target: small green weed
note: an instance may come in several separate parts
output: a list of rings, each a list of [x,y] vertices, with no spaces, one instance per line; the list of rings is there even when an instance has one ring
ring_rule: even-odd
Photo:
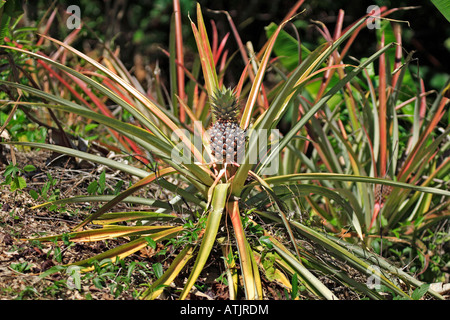
[[[120,180],[116,183],[114,187],[109,187],[106,182],[106,172],[104,171],[103,170],[98,179],[93,181],[88,185],[87,190],[88,194],[91,195],[118,195],[121,191],[122,186],[124,185],[124,181]]]
[[[33,265],[28,262],[24,262],[20,263],[12,263],[10,266],[10,268],[20,273],[24,273],[30,270],[32,266]]]
[[[193,243],[198,241],[200,233],[206,226],[207,215],[203,216],[196,222],[190,219],[187,220],[183,226],[183,232],[179,237],[171,239],[170,242],[176,247],[183,246],[187,243]]]
[[[88,194],[93,195],[100,194],[104,194],[106,187],[106,174],[103,170],[99,177],[98,181],[96,180],[92,181],[89,185],[87,189]]]
[[[26,172],[31,172],[36,170],[36,167],[32,165],[27,165],[21,168],[16,164],[10,164],[6,166],[5,171],[3,175],[5,177],[5,181],[0,184],[2,185],[6,185],[10,187],[11,192],[15,192],[17,190],[21,190],[26,188],[27,184],[25,178],[21,176]]]
[[[93,285],[100,290],[107,289],[114,298],[119,298],[123,295],[130,296],[135,299],[140,295],[140,291],[136,289],[142,281],[143,284],[152,281],[162,274],[162,265],[158,268],[158,263],[154,264],[150,267],[145,262],[118,260],[114,262],[110,259],[105,259],[101,261],[96,261],[92,264],[93,270],[88,272],[83,272],[81,267],[75,265],[67,266],[56,265],[40,275],[40,277],[45,277],[58,272],[66,276],[63,280],[52,281],[52,284],[48,286],[47,291],[51,296],[57,296],[68,289],[77,290],[83,293],[85,287],[89,287]],[[86,299],[92,299],[92,293],[86,292],[84,295]]]
[[[129,262],[120,259],[113,263],[110,259],[105,259],[99,262],[95,260],[94,265],[94,270],[86,274],[83,278],[83,280],[90,280],[99,289],[109,288],[110,294],[117,298],[126,291],[130,289],[134,279],[133,273],[139,268],[139,274],[144,275],[146,279],[151,275],[162,272],[162,265],[159,270],[155,263],[152,267],[152,270],[148,268],[143,264],[135,261]],[[138,291],[133,291],[132,295],[137,295]]]
[[[29,191],[30,196],[35,200],[42,199],[40,200],[49,201],[54,201],[59,199],[60,193],[60,189],[58,188],[54,188],[57,184],[58,183],[57,179],[53,178],[50,173],[47,173],[47,179],[44,185],[40,189],[36,190],[33,189]]]
[[[34,296],[39,296],[39,294],[37,290],[32,286],[28,286],[23,290],[21,291],[16,299],[18,300],[22,300],[25,298],[34,298]]]
[[[25,113],[21,109],[17,109],[14,115],[8,123],[7,129],[10,136],[12,140],[35,142],[39,142],[44,143],[47,136],[47,129],[36,124],[31,122],[30,121]],[[2,110],[0,113],[0,123],[4,124],[8,118],[10,110]]]
[[[53,257],[57,262],[62,263],[63,256],[63,252],[67,250],[71,247],[75,245],[75,243],[70,241],[70,237],[68,233],[64,233],[60,236],[62,236],[62,240],[65,247],[63,249],[59,244],[57,239],[53,240],[54,245],[53,252]]]
[[[295,273],[292,278],[291,280],[291,284],[292,288],[290,292],[287,292],[286,288],[285,291],[285,296],[292,300],[294,300],[299,297],[300,297],[300,293],[306,290],[306,287],[300,283],[297,273]]]

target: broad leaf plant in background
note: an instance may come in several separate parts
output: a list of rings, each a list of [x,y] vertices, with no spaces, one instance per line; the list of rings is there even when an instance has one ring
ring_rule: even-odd
[[[240,51],[229,58],[225,46],[229,35],[220,40],[215,29],[210,43],[200,5],[196,5],[196,23],[190,21],[199,54],[190,71],[184,63],[179,2],[175,0],[168,56],[170,67],[170,86],[167,91],[156,76],[155,93],[144,92],[113,52],[105,48],[102,63],[70,46],[78,31],[74,30],[63,42],[39,33],[39,44],[52,43],[59,49],[49,56],[12,40],[1,46],[4,54],[29,58],[29,64],[52,79],[51,86],[42,87],[37,77],[31,77],[25,85],[20,79],[30,74],[11,60],[12,77],[0,82],[10,93],[9,105],[46,110],[60,117],[54,122],[62,132],[65,115],[81,117],[105,127],[117,146],[108,146],[112,151],[135,155],[136,162],[128,163],[83,150],[71,142],[73,138],[65,134],[67,144],[58,145],[33,142],[6,142],[18,146],[46,149],[124,172],[140,179],[118,195],[88,195],[42,203],[34,208],[71,203],[104,203],[101,207],[78,224],[68,236],[71,242],[101,241],[120,237],[130,241],[75,264],[88,271],[95,261],[122,259],[156,242],[177,244],[176,255],[162,275],[141,294],[142,299],[157,299],[184,270],[188,270],[188,277],[181,291],[173,293],[180,299],[187,299],[215,247],[222,252],[230,299],[264,299],[263,278],[275,282],[289,292],[296,291],[299,283],[305,290],[303,296],[321,299],[338,299],[328,284],[332,282],[345,286],[363,298],[383,299],[380,288],[397,298],[411,299],[411,293],[421,282],[372,250],[374,241],[406,221],[415,221],[413,233],[449,216],[440,213],[450,194],[444,182],[448,177],[449,161],[443,155],[448,146],[449,125],[442,126],[448,101],[443,92],[437,93],[429,111],[422,82],[409,74],[412,55],[403,56],[399,25],[384,21],[379,32],[379,49],[370,56],[347,64],[342,62],[360,30],[365,27],[367,15],[343,30],[344,13],[340,11],[334,35],[319,24],[326,42],[311,52],[283,30],[291,21],[302,18],[297,12],[304,1],[297,3],[279,26],[273,24],[267,28],[268,40],[260,53],[244,46],[230,16],[225,12],[215,13],[226,15]],[[235,88],[229,88],[223,80],[228,64],[240,54],[245,66]],[[134,195],[150,184],[156,184],[174,195],[169,202]],[[226,143],[234,153],[237,145],[246,145],[242,156],[221,161],[218,156]],[[121,202],[148,206],[152,211],[115,212],[114,207]],[[349,273],[349,267],[365,279],[378,279],[380,287],[369,286]],[[401,114],[411,123],[411,133],[406,135],[399,132]],[[264,79],[269,72],[274,72],[280,82],[268,86]],[[62,241],[64,235],[52,235],[33,239],[41,241]],[[128,121],[109,110],[109,104],[128,115]],[[233,102],[226,108],[224,100],[217,97],[224,91]],[[66,61],[84,61],[82,66],[71,68]],[[288,129],[280,135],[278,128],[282,122],[288,122]],[[411,94],[403,87],[405,83],[419,88]],[[398,10],[382,9],[382,18]],[[221,121],[220,127],[233,129],[207,130]],[[440,295],[428,288],[428,294],[441,300]],[[195,236],[186,238],[188,230],[195,229]],[[412,104],[412,113],[404,111]],[[92,222],[103,227],[92,228]]]

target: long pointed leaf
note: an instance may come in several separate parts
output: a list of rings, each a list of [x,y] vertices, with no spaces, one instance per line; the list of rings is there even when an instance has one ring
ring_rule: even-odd
[[[331,97],[332,97],[340,90],[353,78],[357,75],[364,69],[381,54],[394,45],[390,44],[381,49],[376,53],[366,60],[361,64],[350,72],[326,93],[300,120],[283,138],[280,142],[276,147],[272,149],[271,154],[267,157],[262,166],[263,167],[271,162],[273,158],[279,154],[293,138],[297,133],[310,119],[319,110],[326,104]]]
[[[141,298],[145,300],[152,300],[157,298],[163,291],[165,286],[169,286],[182,270],[189,260],[193,257],[193,253],[195,248],[194,246],[189,244],[180,252],[163,275],[154,282],[143,294]]]
[[[105,259],[111,259],[113,262],[117,259],[122,259],[148,246],[148,241],[143,237],[141,237],[122,245],[81,261],[74,263],[74,265],[85,266],[87,267],[82,270],[87,271],[91,270],[95,267],[88,267],[95,261],[101,261]],[[183,227],[179,226],[162,231],[147,236],[155,241],[159,241],[170,238],[175,237],[178,233],[182,231]]]
[[[300,274],[302,275],[302,277],[324,297],[329,300],[339,300],[331,291],[306,268],[298,261],[291,256],[287,254],[277,246],[278,245],[273,244],[276,251],[286,262]]]
[[[75,227],[74,230],[81,228],[95,219],[99,217],[104,213],[123,200],[138,190],[152,182],[156,179],[158,179],[163,176],[174,172],[175,170],[172,168],[164,168],[155,173],[153,173],[142,179],[126,190],[122,192],[107,203],[94,213],[92,214],[82,222]]]
[[[380,281],[382,283],[401,296],[405,298],[410,299],[410,297],[399,288],[382,273],[375,269],[370,265],[368,263],[357,257],[347,250],[322,234],[318,232],[295,221],[292,222],[292,223],[302,235],[320,244],[332,252],[335,257],[338,257],[346,262],[361,272],[365,273],[371,276],[376,276]]]
[[[173,215],[164,213],[144,211],[131,211],[127,212],[112,212],[103,214],[100,218],[93,220],[93,223],[98,224],[104,224],[104,225],[117,223],[119,222],[134,221],[138,220],[157,221],[173,221],[182,220],[177,217]]]
[[[100,195],[96,196],[76,196],[69,198],[61,199],[48,202],[33,206],[31,209],[35,209],[51,205],[60,205],[76,203],[80,203],[107,202],[113,200],[116,196],[108,195]],[[172,208],[169,203],[158,200],[143,198],[139,197],[129,196],[122,201],[127,203],[143,205],[162,208],[168,209]]]
[[[208,217],[207,223],[198,255],[187,282],[180,296],[180,300],[184,300],[188,294],[198,277],[206,262],[216,238],[226,201],[227,193],[230,184],[220,184],[215,187],[211,204],[211,211]]]
[[[92,154],[74,149],[60,146],[43,143],[25,142],[1,142],[1,144],[11,144],[21,146],[44,149],[67,155],[75,157],[89,161],[107,166],[109,168],[121,171],[137,177],[142,178],[146,177],[149,173],[146,171],[136,167],[120,162],[104,157]]]
[[[147,235],[158,232],[164,230],[174,228],[170,226],[107,226],[107,227],[99,229],[86,230],[77,232],[71,232],[63,236],[61,235],[41,237],[29,239],[27,240],[37,240],[42,242],[55,241],[62,241],[66,235],[71,242],[92,242],[121,237],[137,235]]]
[[[252,253],[248,243],[242,226],[238,203],[237,201],[233,201],[228,204],[228,210],[235,234],[242,272],[243,279],[246,298],[248,300],[262,299],[262,296],[259,295],[257,278],[254,272],[255,271],[253,267]]]
[[[387,179],[376,178],[359,176],[342,174],[326,173],[302,173],[298,174],[294,174],[274,177],[269,177],[265,179],[266,183],[271,184],[288,184],[292,182],[303,180],[335,180],[346,181],[361,182],[387,185],[402,188],[439,195],[450,196],[450,191],[442,190],[437,188],[427,187],[418,186],[401,182],[399,182]],[[257,184],[254,182],[245,187],[251,187]]]

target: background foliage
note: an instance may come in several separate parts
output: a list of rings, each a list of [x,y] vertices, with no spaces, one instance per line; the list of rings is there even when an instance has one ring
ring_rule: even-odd
[[[306,9],[300,19],[296,19],[295,25],[302,33],[302,41],[310,49],[320,40],[320,34],[309,24],[311,20],[322,21],[329,29],[335,24],[337,12],[344,9],[346,22],[354,21],[366,13],[367,7],[371,5],[394,7],[417,7],[417,9],[397,12],[394,19],[410,21],[410,28],[403,28],[403,45],[408,52],[414,50],[418,51],[414,56],[420,64],[420,72],[428,88],[441,89],[449,75],[450,63],[448,57],[450,50],[450,30],[447,20],[436,8],[431,1],[388,1],[384,0],[364,1],[352,1],[350,6],[348,1],[306,1],[302,8]],[[114,43],[121,48],[120,58],[128,68],[144,64],[152,65],[158,60],[162,66],[166,60],[158,48],[167,48],[170,26],[170,18],[172,11],[172,0],[142,1],[126,1],[76,0],[69,3],[82,7],[82,20],[92,31],[81,35],[74,45],[77,49],[97,46],[97,38],[107,43]],[[265,28],[273,21],[281,21],[296,1],[292,0],[259,1],[253,0],[244,2],[234,0],[230,1],[197,1],[205,8],[213,10],[225,10],[229,12],[237,26],[243,42],[251,41],[256,49],[266,42]],[[375,48],[375,33],[363,29],[357,41],[351,48],[349,54],[356,57],[365,56]],[[185,0],[180,1],[185,45],[195,49],[194,39],[189,26],[188,14],[194,15],[196,1]],[[32,21],[39,21],[48,7],[48,1],[27,1],[27,17]],[[225,15],[205,11],[205,20],[214,19],[221,38],[230,30]],[[64,28],[51,29],[49,35],[62,40],[70,31]],[[230,52],[234,52],[237,48],[235,41],[229,41]],[[56,1],[63,12],[68,1]],[[229,72],[227,80],[237,82],[236,76]],[[242,70],[243,65],[234,65],[235,70]],[[206,27],[211,28],[207,22]]]

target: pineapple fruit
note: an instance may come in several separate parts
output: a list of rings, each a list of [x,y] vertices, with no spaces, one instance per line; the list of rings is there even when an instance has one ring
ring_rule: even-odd
[[[233,164],[239,163],[243,158],[245,143],[245,131],[240,128],[238,121],[239,104],[233,90],[226,88],[216,90],[211,99],[211,105],[213,117],[213,124],[209,130],[211,152],[214,163]]]
[[[390,194],[392,192],[393,188],[390,186],[378,184],[375,187],[374,196],[376,204],[377,203],[383,206],[387,198]]]

